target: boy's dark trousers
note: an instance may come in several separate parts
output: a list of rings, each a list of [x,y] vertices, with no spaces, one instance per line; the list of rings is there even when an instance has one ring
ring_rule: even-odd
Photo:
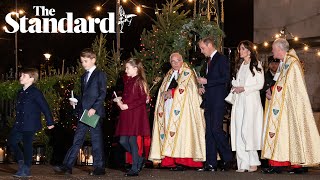
[[[85,139],[86,132],[90,129],[91,140],[92,144],[93,164],[94,169],[103,169],[103,171],[105,167],[104,158],[103,141],[102,136],[103,138],[102,129],[102,119],[100,119],[95,128],[92,128],[78,121],[78,125],[75,133],[72,147],[69,149],[67,153],[63,162],[63,164],[67,169],[71,170],[74,165],[78,155],[79,151],[82,146]]]
[[[36,131],[19,131],[15,126],[11,131],[8,142],[9,147],[14,154],[17,161],[18,162],[22,160],[24,161],[24,165],[30,168],[32,163],[32,154],[33,156],[32,144],[35,132]],[[19,142],[22,142],[23,144],[23,153],[19,146]]]

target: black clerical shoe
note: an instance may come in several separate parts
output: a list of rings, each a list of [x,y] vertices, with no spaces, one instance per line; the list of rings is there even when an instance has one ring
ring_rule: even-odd
[[[270,167],[268,168],[262,169],[262,173],[267,174],[275,174],[273,173],[281,174],[283,170],[283,167]]]
[[[95,168],[93,171],[89,172],[89,175],[94,176],[98,176],[105,175],[106,171],[105,173],[105,169],[99,168]]]
[[[125,174],[126,177],[130,177],[129,176],[131,177],[132,176],[138,176],[139,175],[138,172],[135,172],[131,170],[129,170],[128,173]]]
[[[293,174],[303,174],[308,172],[308,168],[306,167],[302,167],[300,168],[292,168],[288,170],[288,173]]]
[[[185,169],[186,168],[180,165],[175,166],[177,167],[170,168],[170,171],[184,171]]]
[[[72,174],[72,170],[64,166],[54,166],[53,168],[54,172],[60,174],[71,175]]]
[[[212,171],[213,172],[217,171],[217,167],[211,166],[213,165],[207,164],[209,165],[206,165],[202,168],[197,169],[198,172],[208,171]]]

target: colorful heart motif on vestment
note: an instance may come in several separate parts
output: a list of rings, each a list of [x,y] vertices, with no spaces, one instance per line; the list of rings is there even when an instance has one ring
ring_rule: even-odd
[[[175,115],[177,115],[181,112],[179,110],[174,110]]]
[[[269,132],[270,139],[271,137],[272,139],[275,135],[275,133],[271,132]]]
[[[286,64],[284,65],[285,67],[286,70],[289,66],[289,64]]]
[[[277,86],[277,90],[279,93],[282,89],[282,87],[281,86]]]

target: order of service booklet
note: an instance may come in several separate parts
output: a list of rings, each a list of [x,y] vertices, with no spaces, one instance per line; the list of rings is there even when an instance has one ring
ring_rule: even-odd
[[[89,126],[95,128],[97,124],[100,117],[99,115],[95,114],[89,117],[88,114],[88,110],[85,109],[80,119],[80,123],[81,122],[88,125]]]

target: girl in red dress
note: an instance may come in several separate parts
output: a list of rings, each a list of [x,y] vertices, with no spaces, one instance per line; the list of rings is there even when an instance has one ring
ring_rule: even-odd
[[[147,114],[146,104],[148,95],[148,88],[145,74],[144,69],[142,63],[140,59],[131,58],[126,61],[125,66],[125,70],[126,74],[124,78],[124,90],[122,96],[115,99],[115,100],[122,111],[120,113],[119,121],[117,126],[115,135],[120,137],[120,143],[132,156],[132,168],[124,176],[138,176],[139,170],[141,169],[143,162],[143,157],[138,154],[137,136],[150,136],[150,131],[149,122]]]

